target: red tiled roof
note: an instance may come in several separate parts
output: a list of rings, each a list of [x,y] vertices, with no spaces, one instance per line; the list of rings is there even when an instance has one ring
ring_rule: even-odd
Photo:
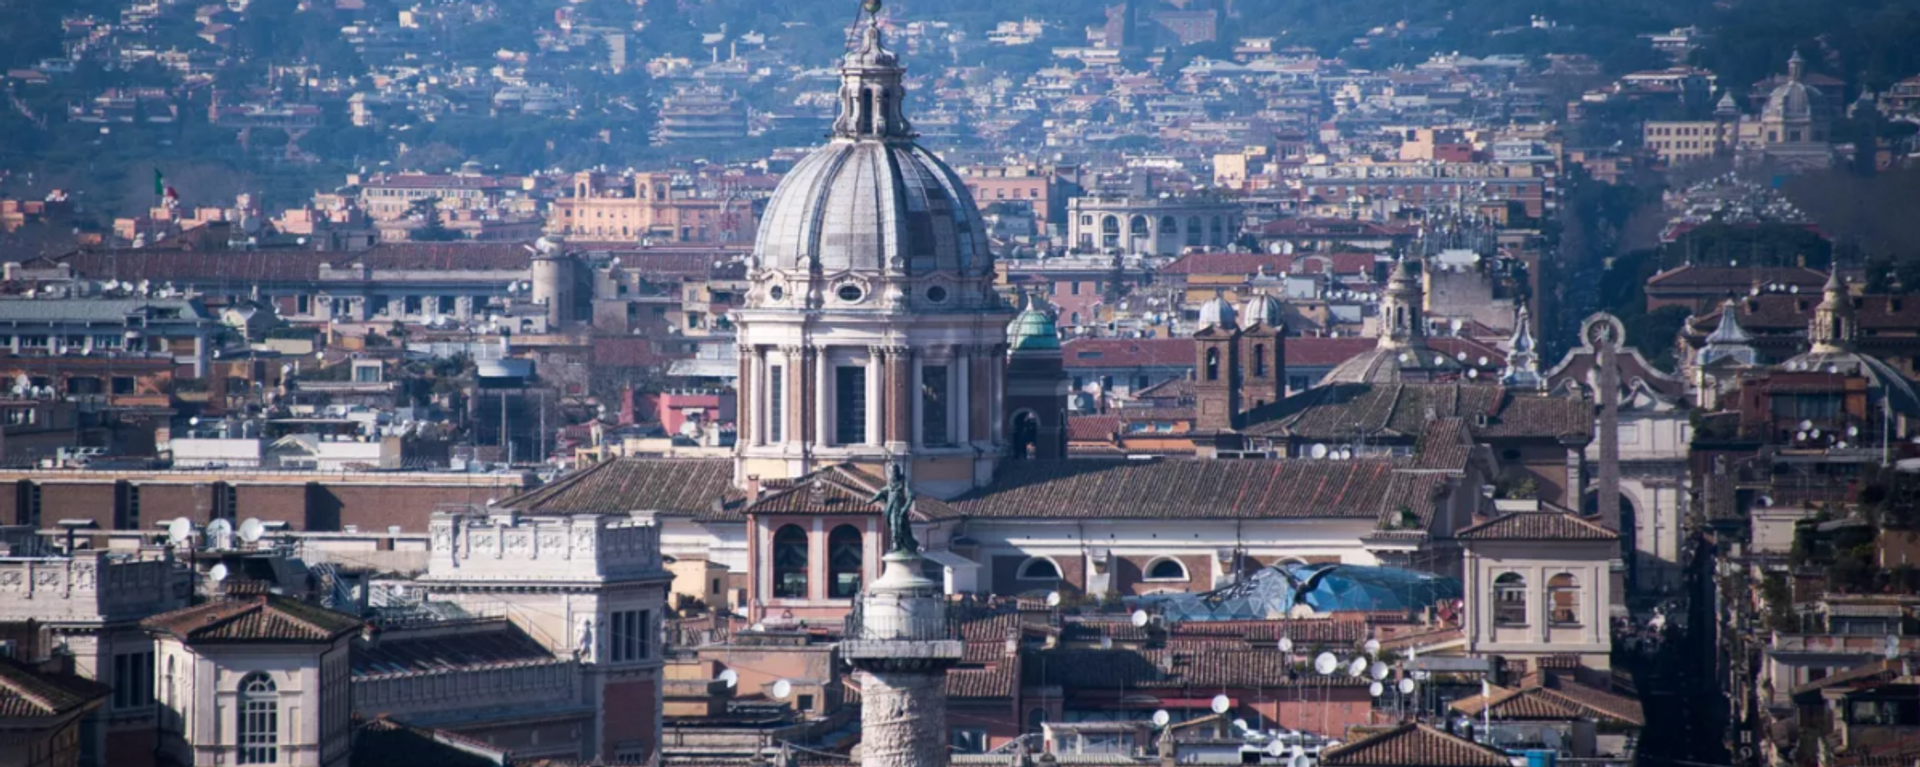
[[[1736,289],[1743,293],[1755,285],[1777,283],[1800,286],[1803,293],[1810,292],[1817,294],[1828,278],[1827,274],[1813,269],[1798,267],[1723,267],[1685,265],[1655,274],[1646,283],[1647,289]]]
[[[1068,418],[1068,435],[1070,441],[1083,442],[1103,442],[1108,440],[1120,430],[1121,418],[1116,415],[1075,415]]]
[[[295,599],[278,595],[261,594],[206,603],[150,617],[141,624],[150,631],[170,635],[183,642],[253,642],[300,643],[331,642],[361,629],[363,622],[354,616],[307,604]]]
[[[424,631],[401,629],[383,633],[376,642],[354,645],[350,672],[355,679],[384,678],[462,670],[527,666],[556,662],[556,656],[505,618],[474,621],[461,627],[458,633],[447,633],[440,625]]]
[[[1413,437],[1423,433],[1433,418],[1460,417],[1469,419],[1468,427],[1475,438],[1519,438],[1590,439],[1593,427],[1592,406],[1584,399],[1517,392],[1493,384],[1435,383],[1322,385],[1252,413],[1257,421],[1242,430],[1249,434],[1344,442],[1354,436],[1355,430],[1381,437]]]
[[[1511,767],[1513,761],[1504,752],[1435,729],[1426,725],[1410,723],[1325,751],[1319,761],[1328,767]]]
[[[1457,538],[1469,540],[1602,541],[1619,539],[1617,532],[1565,512],[1542,511],[1512,513],[1480,523],[1459,531]]]
[[[1132,461],[1087,459],[1062,461],[1022,461],[1003,464],[991,486],[966,493],[949,503],[960,514],[977,517],[1118,519],[1123,518],[1377,518],[1381,513],[1392,483],[1393,465],[1384,461],[1357,460],[1344,462],[1280,460],[1246,461],[1183,460]]]
[[[1129,339],[1093,338],[1069,339],[1062,348],[1064,366],[1068,368],[1182,367],[1190,368],[1195,365],[1196,352],[1193,340],[1181,338]]]
[[[733,468],[731,458],[648,458],[626,457],[602,462],[567,475],[545,486],[501,501],[499,507],[530,513],[625,512],[635,510],[646,510],[704,518],[721,513],[719,504],[731,495]]]
[[[54,717],[68,714],[103,699],[111,693],[111,687],[75,675],[47,673],[9,657],[0,656],[0,720]]]

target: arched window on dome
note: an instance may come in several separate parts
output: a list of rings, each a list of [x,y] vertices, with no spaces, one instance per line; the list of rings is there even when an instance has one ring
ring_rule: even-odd
[[[808,573],[810,561],[810,543],[804,529],[797,525],[790,524],[780,528],[774,535],[772,548],[773,570],[773,595],[778,598],[804,599],[808,597]]]
[[[1056,563],[1045,557],[1031,557],[1022,564],[1017,571],[1017,578],[1021,580],[1034,581],[1059,581],[1061,577],[1061,571]]]
[[[1215,381],[1219,379],[1219,370],[1220,364],[1218,348],[1208,348],[1205,354],[1205,378],[1209,381]]]
[[[864,546],[862,533],[852,525],[841,525],[830,531],[828,539],[829,579],[830,597],[838,599],[850,599],[858,595],[861,589],[864,564]]]
[[[1144,577],[1147,582],[1178,582],[1185,583],[1190,580],[1190,574],[1184,563],[1177,559],[1170,557],[1162,557],[1149,562],[1144,571]]]
[[[873,102],[874,92],[869,88],[862,88],[860,96],[861,103],[856,108],[857,122],[856,133],[863,135],[871,134],[873,127],[873,111],[867,106]]]
[[[237,764],[274,764],[278,762],[278,689],[268,674],[256,672],[243,679],[239,685],[240,703],[236,732],[238,747]]]
[[[1185,243],[1189,246],[1199,246],[1203,244],[1204,231],[1202,221],[1198,216],[1190,216],[1186,224],[1186,236]]]

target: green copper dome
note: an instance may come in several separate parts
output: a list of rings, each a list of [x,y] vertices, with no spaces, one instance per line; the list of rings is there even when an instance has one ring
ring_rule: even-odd
[[[1029,304],[1012,321],[1008,327],[1008,341],[1011,351],[1056,351],[1061,348],[1055,323],[1051,315]]]

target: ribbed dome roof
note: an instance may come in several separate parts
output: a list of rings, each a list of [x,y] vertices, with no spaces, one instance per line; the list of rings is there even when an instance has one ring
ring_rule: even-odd
[[[1008,339],[1009,347],[1013,352],[1028,351],[1058,351],[1061,347],[1055,322],[1052,316],[1032,305],[1027,305],[1008,326]]]
[[[1788,79],[1772,91],[1763,110],[1763,118],[1786,120],[1809,120],[1813,118],[1815,110],[1821,106],[1824,96],[1820,90],[1803,82],[1802,77],[1803,60],[1797,50],[1789,61]]]
[[[918,146],[902,107],[904,71],[893,54],[885,49],[877,22],[863,29],[858,49],[849,51],[841,63],[840,114],[834,123],[833,138],[800,161],[778,186],[765,210],[755,249],[758,268],[805,272],[869,271],[916,277],[941,272],[977,275],[991,271],[991,258],[975,202],[955,172],[932,153]]]
[[[1232,305],[1223,298],[1217,296],[1203,304],[1198,311],[1198,322],[1201,327],[1237,327],[1237,317],[1236,312]]]
[[[909,141],[836,139],[810,153],[782,180],[766,207],[756,247],[760,268],[805,271],[815,266],[828,273],[846,270],[896,270],[913,276],[938,271],[979,273],[990,270],[992,264],[975,204],[958,175],[931,153]]]
[[[1245,301],[1242,310],[1242,320],[1249,325],[1257,323],[1271,327],[1277,327],[1283,324],[1284,320],[1283,306],[1279,300],[1267,294],[1256,294]]]

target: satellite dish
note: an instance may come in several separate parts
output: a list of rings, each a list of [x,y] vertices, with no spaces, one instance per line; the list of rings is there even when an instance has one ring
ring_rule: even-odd
[[[1799,425],[1799,430],[1806,431],[1813,429],[1813,423],[1809,420],[1802,420]]]
[[[1131,615],[1131,621],[1134,626],[1139,627],[1145,627],[1149,621],[1149,615],[1143,610],[1135,610]]]
[[[1349,673],[1351,676],[1358,677],[1362,676],[1367,670],[1367,661],[1363,658],[1355,658],[1349,665]]]
[[[1170,715],[1165,709],[1157,710],[1152,714],[1151,720],[1156,727],[1166,727],[1170,722]]]
[[[1304,754],[1296,754],[1289,760],[1289,767],[1309,767],[1310,763]]]
[[[792,685],[788,680],[782,679],[773,683],[771,690],[772,696],[778,700],[785,700],[792,693]]]
[[[1060,605],[1061,601],[1061,594],[1057,591],[1051,591],[1046,598],[1046,604],[1050,607],[1056,607]]]
[[[1412,694],[1415,688],[1414,680],[1410,678],[1404,678],[1399,681],[1397,688],[1402,695]]]
[[[1383,681],[1390,673],[1386,664],[1382,663],[1374,663],[1370,669],[1370,673],[1373,679],[1377,681]]]
[[[1100,647],[1104,650],[1110,650],[1113,646],[1113,639],[1109,636],[1102,636],[1100,640]]]
[[[1490,361],[1488,357],[1484,356],[1477,357],[1477,364],[1482,367],[1484,367],[1488,365]]]
[[[1364,652],[1369,656],[1377,656],[1380,650],[1381,646],[1379,641],[1375,639],[1369,639],[1363,645]]]
[[[1231,722],[1233,729],[1244,731],[1249,729],[1247,722],[1241,718],[1236,718]]]
[[[1281,652],[1286,653],[1292,652],[1294,646],[1292,640],[1288,637],[1281,637],[1278,643],[1278,648]]]
[[[1374,681],[1369,686],[1369,694],[1373,697],[1380,697],[1385,691],[1384,685],[1378,681]]]
[[[1314,662],[1314,667],[1316,672],[1322,675],[1329,675],[1335,672],[1338,667],[1338,659],[1330,652],[1324,652],[1317,656]]]
[[[208,576],[213,582],[218,583],[223,582],[229,575],[229,570],[227,566],[223,564],[216,564],[208,571]]]
[[[725,669],[718,675],[718,679],[729,689],[734,689],[738,683],[738,672],[732,669]]]
[[[1319,443],[1311,445],[1310,452],[1310,456],[1315,459],[1322,459],[1326,457],[1329,451],[1327,445]]]
[[[1285,753],[1285,746],[1280,740],[1274,740],[1270,742],[1265,750],[1266,755],[1270,757],[1277,758],[1282,757]]]
[[[265,533],[265,525],[256,518],[248,518],[242,522],[238,530],[240,538],[247,543],[254,543],[259,541]]]
[[[1211,710],[1215,713],[1224,713],[1229,710],[1231,703],[1230,699],[1224,694],[1220,694],[1213,697],[1211,701]]]
[[[756,622],[748,629],[753,632],[762,632],[766,631],[764,623]]]
[[[1859,433],[1859,428],[1855,425],[1849,425],[1847,428],[1847,435],[1850,437],[1857,437]]]
[[[176,546],[189,544],[192,535],[193,529],[192,521],[184,516],[171,521],[167,526],[169,542]]]

